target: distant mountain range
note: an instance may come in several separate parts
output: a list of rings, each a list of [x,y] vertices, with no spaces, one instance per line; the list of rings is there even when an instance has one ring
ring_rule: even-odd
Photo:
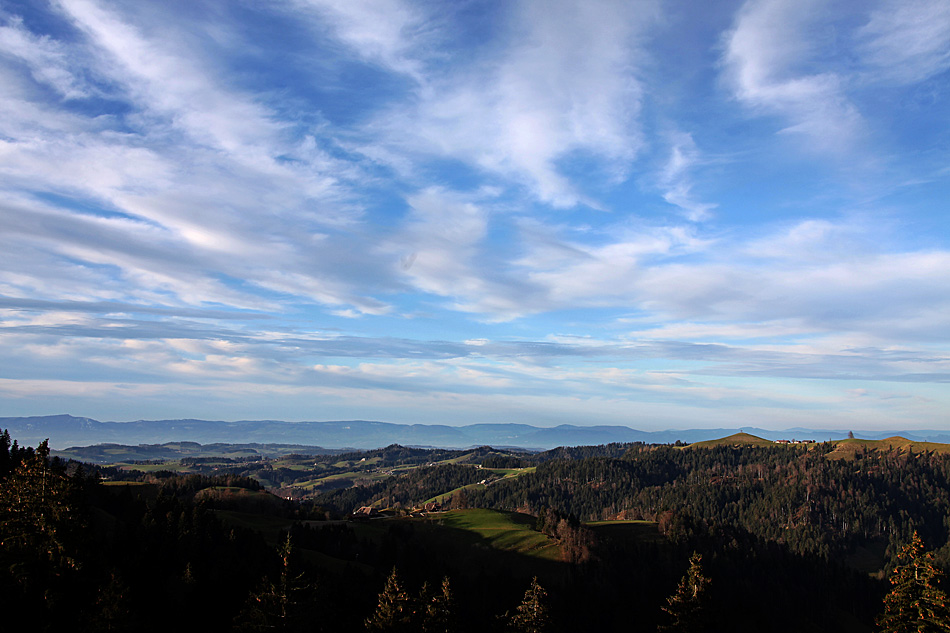
[[[130,422],[106,422],[65,415],[23,417],[0,417],[0,429],[8,429],[12,437],[25,445],[35,445],[48,437],[52,448],[60,449],[106,443],[129,444],[157,444],[166,442],[299,444],[329,448],[371,449],[393,444],[450,448],[465,448],[484,445],[533,449],[546,449],[562,446],[596,445],[617,442],[673,443],[678,440],[689,443],[725,437],[741,431],[767,439],[813,439],[818,441],[847,438],[848,431],[795,428],[779,431],[751,427],[654,431],[642,431],[623,426],[591,426],[563,425],[547,428],[515,423],[477,424],[463,426],[400,424],[361,420],[292,422],[271,420],[241,421],[231,422],[188,419],[180,420],[142,420]],[[856,438],[881,439],[897,435],[913,440],[950,443],[950,431],[912,430],[866,432],[854,429]]]

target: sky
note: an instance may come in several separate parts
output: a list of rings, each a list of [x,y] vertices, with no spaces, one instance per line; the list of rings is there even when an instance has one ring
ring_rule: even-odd
[[[950,429],[950,3],[940,0],[563,1],[243,0],[214,1],[0,0],[0,416],[70,414],[117,421],[168,418],[321,420],[368,419],[402,423],[618,424],[645,430],[756,426],[764,428]]]

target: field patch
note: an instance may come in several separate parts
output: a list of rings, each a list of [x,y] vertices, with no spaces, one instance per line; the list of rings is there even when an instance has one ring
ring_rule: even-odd
[[[536,518],[529,515],[517,513],[482,509],[471,510],[456,510],[436,515],[438,525],[468,532],[479,537],[481,544],[498,550],[518,553],[549,560],[561,560],[560,548],[553,539],[533,529]]]
[[[195,494],[195,501],[209,503],[215,508],[219,509],[238,510],[244,512],[250,512],[265,513],[277,511],[283,505],[284,501],[278,497],[268,492],[251,490],[245,488],[220,486],[222,487],[211,487],[200,490]]]

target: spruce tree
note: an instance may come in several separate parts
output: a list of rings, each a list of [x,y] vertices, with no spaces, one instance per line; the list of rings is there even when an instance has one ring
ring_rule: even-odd
[[[236,619],[236,625],[239,631],[277,631],[286,632],[309,630],[306,614],[312,604],[313,587],[304,578],[304,574],[294,572],[294,561],[295,553],[289,533],[279,550],[281,565],[277,583],[266,580],[260,590],[250,595],[243,610]]]
[[[702,631],[704,627],[704,608],[706,600],[706,590],[710,580],[704,576],[701,565],[702,556],[694,552],[690,558],[687,572],[680,581],[674,594],[667,599],[667,606],[663,607],[663,611],[667,613],[672,621],[669,625],[660,627],[660,632],[677,633],[692,633]]]
[[[14,441],[17,453],[13,470],[0,485],[0,587],[4,587],[4,599],[28,611],[35,610],[39,618],[61,619],[68,609],[64,606],[76,597],[75,583],[78,577],[83,544],[80,532],[84,527],[77,497],[78,489],[65,473],[59,460],[50,460],[47,440],[35,449],[19,449]]]
[[[403,586],[396,568],[394,567],[386,582],[382,592],[378,595],[378,603],[375,613],[364,622],[368,631],[414,631],[414,601]]]
[[[86,630],[97,632],[127,631],[133,628],[131,624],[132,619],[128,594],[130,589],[122,580],[117,571],[113,570],[108,581],[99,588],[95,601],[93,614]]]
[[[455,607],[450,586],[449,578],[445,577],[438,591],[434,592],[430,591],[428,584],[424,584],[420,592],[419,603],[422,621],[421,626],[422,633],[451,633],[456,630],[454,611]]]
[[[0,480],[4,479],[12,469],[12,463],[10,451],[11,443],[11,439],[8,430],[4,429],[0,434]]]
[[[549,611],[547,593],[539,583],[537,577],[534,577],[523,598],[522,602],[517,608],[514,614],[509,617],[509,630],[519,633],[543,633],[549,629],[551,621]]]
[[[890,579],[892,587],[884,599],[884,612],[878,616],[876,623],[881,633],[950,633],[950,610],[947,605],[947,594],[937,586],[943,573],[934,564],[933,553],[923,551],[923,542],[915,531],[911,540],[898,555],[898,563]]]
[[[14,559],[10,569],[17,569],[19,565],[29,566],[42,561],[50,565],[50,571],[57,574],[66,569],[75,568],[78,563],[70,540],[71,532],[76,529],[79,518],[76,511],[76,490],[58,462],[49,460],[48,441],[43,441],[35,451],[29,451],[0,489],[0,540],[4,554]]]

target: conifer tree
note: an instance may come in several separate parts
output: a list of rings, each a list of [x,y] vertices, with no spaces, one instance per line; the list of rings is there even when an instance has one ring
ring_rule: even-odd
[[[694,552],[690,558],[687,572],[680,581],[674,594],[667,599],[667,606],[663,607],[663,611],[667,613],[672,621],[669,625],[660,627],[659,631],[671,633],[691,633],[702,631],[704,627],[704,608],[706,600],[706,590],[710,580],[704,576],[701,565],[701,555]]]
[[[428,584],[424,584],[420,592],[420,614],[422,618],[421,629],[424,633],[451,633],[456,630],[454,611],[455,607],[450,585],[449,578],[444,577],[439,591],[433,592],[429,590]]]
[[[95,602],[94,611],[87,630],[99,632],[126,631],[132,628],[131,623],[130,603],[128,597],[129,588],[122,580],[117,571],[113,570],[107,583],[100,587]]]
[[[84,527],[78,509],[77,490],[58,460],[50,460],[48,444],[45,440],[35,449],[19,449],[15,440],[12,446],[16,451],[13,470],[0,485],[0,585],[11,589],[4,598],[27,609],[36,609],[40,617],[58,617],[65,611],[64,606],[77,593],[70,586],[77,579],[82,543],[78,532]]]
[[[0,434],[0,480],[4,479],[12,469],[12,464],[10,451],[11,443],[11,439],[8,430],[4,429]]]
[[[305,612],[310,602],[313,587],[304,580],[304,574],[295,572],[293,561],[295,554],[289,533],[279,551],[281,567],[277,582],[265,581],[262,588],[250,596],[244,609],[237,619],[237,629],[244,631],[297,631],[306,629]]]
[[[519,633],[543,633],[549,629],[551,620],[549,612],[547,593],[539,583],[537,577],[534,577],[523,598],[522,602],[517,608],[514,614],[510,616],[508,624],[510,630]]]
[[[10,569],[28,563],[23,558],[36,562],[44,561],[52,567],[51,571],[73,568],[78,564],[68,542],[69,531],[76,528],[75,490],[69,479],[57,464],[50,463],[48,441],[44,441],[18,464],[9,478],[0,489],[0,540],[5,554],[12,556],[16,560]]]
[[[368,631],[414,631],[414,601],[403,586],[395,566],[386,581],[383,591],[378,595],[378,604],[373,616],[364,621]]]
[[[947,594],[937,586],[942,575],[934,563],[932,552],[923,552],[923,542],[915,531],[910,543],[905,546],[898,556],[898,563],[890,579],[892,587],[884,599],[884,612],[878,616],[876,623],[881,633],[950,633],[950,611],[947,604]]]

